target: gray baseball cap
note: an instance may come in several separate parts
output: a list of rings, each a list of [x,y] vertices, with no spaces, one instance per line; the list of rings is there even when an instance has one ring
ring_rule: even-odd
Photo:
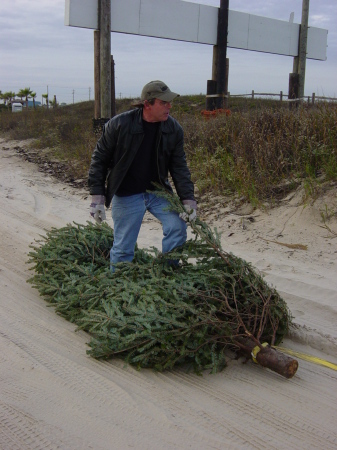
[[[148,83],[144,86],[141,95],[141,101],[150,100],[155,98],[159,99],[163,101],[171,102],[175,98],[179,96],[179,94],[172,92],[164,82],[157,80]]]

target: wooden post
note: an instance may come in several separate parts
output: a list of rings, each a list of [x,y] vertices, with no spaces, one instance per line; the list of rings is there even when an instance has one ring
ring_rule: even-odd
[[[216,70],[217,74],[216,78],[217,84],[216,88],[218,97],[216,97],[216,108],[221,110],[224,106],[224,95],[226,95],[226,59],[227,45],[228,23],[228,14],[229,0],[220,0],[220,6],[218,14],[217,42],[217,61]]]
[[[111,118],[111,0],[100,0],[100,88],[101,118]]]
[[[207,84],[206,101],[206,110],[208,111],[212,111],[216,109],[216,81],[212,80],[207,80]]]
[[[315,103],[315,93],[312,93],[312,105],[316,104]]]
[[[252,100],[254,100],[254,96],[255,94],[254,90],[252,90]]]
[[[227,108],[228,108],[229,100],[228,86],[229,72],[229,58],[226,58],[226,71],[225,88],[225,92],[226,96],[224,99],[224,107]]]
[[[291,73],[298,73],[299,63],[299,58],[297,55],[295,58],[294,56],[293,63],[293,72]]]
[[[309,0],[302,0],[302,16],[300,29],[299,46],[299,65],[298,69],[299,77],[299,99],[304,97],[305,73],[306,67],[307,43],[308,26],[309,8]]]
[[[94,106],[94,119],[99,119],[101,111],[100,98],[100,31],[95,29],[94,34],[94,95],[95,99]]]
[[[297,73],[290,73],[289,76],[289,83],[288,98],[289,100],[294,100],[299,98],[299,74]],[[293,102],[291,101],[289,104],[289,108],[291,108],[295,105],[296,107],[298,104],[298,102]]]
[[[307,43],[308,20],[309,12],[309,0],[302,0],[302,14],[300,30],[299,41],[298,56],[294,57],[293,64],[293,73],[289,75],[289,93],[288,98],[304,98],[305,75],[306,65]],[[297,86],[290,89],[290,84],[293,83]],[[298,79],[295,78],[295,75],[298,75]],[[296,97],[292,96],[296,93]]]
[[[223,30],[223,19],[220,24],[220,9],[219,11],[218,28],[218,32],[222,30],[220,34],[220,40],[218,37],[218,45],[213,46],[212,73],[212,80],[207,80],[207,95],[219,95],[219,97],[207,98],[206,101],[206,110],[213,110],[219,108],[228,107],[228,100],[227,96],[228,88],[229,60],[226,56],[227,44],[228,20],[228,1],[227,4],[227,17],[225,17],[225,27]],[[224,65],[224,59],[225,61],[225,71],[218,72],[219,64],[223,70]],[[220,91],[219,93],[218,86],[219,77],[225,77],[220,82]],[[223,47],[219,53],[219,41]],[[221,13],[221,20],[223,17],[223,10]],[[224,7],[221,4],[219,8]]]
[[[280,91],[280,100],[282,103],[283,99],[283,91]]]
[[[217,74],[218,56],[218,46],[214,44],[213,49],[212,67],[212,80],[216,82],[217,78]]]
[[[218,61],[217,52],[218,48],[215,44],[213,47],[212,70],[212,78],[211,80],[207,80],[206,101],[206,110],[208,111],[212,111],[216,109],[216,105],[217,83],[217,65]],[[207,97],[210,96],[212,97]]]
[[[111,57],[111,117],[114,117],[116,114],[116,107],[115,88],[115,77],[114,60],[112,54]]]

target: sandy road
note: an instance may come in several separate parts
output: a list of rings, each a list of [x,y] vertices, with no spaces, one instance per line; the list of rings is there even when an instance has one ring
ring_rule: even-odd
[[[77,192],[38,171],[36,166],[16,157],[12,142],[0,141],[0,208],[1,212],[0,295],[0,448],[4,450],[25,449],[147,449],[337,449],[337,371],[301,360],[299,370],[293,379],[287,380],[250,362],[233,361],[223,372],[215,375],[205,374],[201,377],[178,370],[161,373],[146,370],[138,371],[118,360],[103,362],[94,360],[86,355],[88,336],[83,332],[76,333],[74,325],[57,316],[26,281],[30,275],[26,262],[30,244],[48,229],[63,226],[70,222],[85,223],[88,218],[88,202],[83,191]],[[242,218],[233,216],[215,224],[223,229],[224,244],[229,250],[250,261],[265,274],[267,281],[275,285],[287,301],[299,327],[283,345],[337,363],[337,298],[336,241],[326,237],[327,231],[317,226],[313,211],[296,212],[293,199],[286,210],[279,210],[268,215],[258,214],[255,222],[242,231],[240,225]],[[147,220],[142,229],[139,245],[160,245],[161,235],[157,222]],[[261,236],[272,240],[285,223],[287,225],[278,240],[311,243],[306,253],[261,240]]]

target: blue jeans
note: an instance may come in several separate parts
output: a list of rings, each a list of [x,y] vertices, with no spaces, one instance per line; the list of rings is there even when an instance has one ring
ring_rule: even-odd
[[[179,216],[178,212],[167,210],[169,204],[167,200],[150,193],[143,193],[130,196],[122,197],[115,195],[112,200],[112,217],[114,224],[114,239],[113,246],[110,252],[110,259],[111,265],[121,262],[129,262],[133,260],[135,247],[142,222],[146,211],[148,211],[153,215],[161,222],[163,230],[162,252],[166,253],[185,243],[187,238],[187,225]]]

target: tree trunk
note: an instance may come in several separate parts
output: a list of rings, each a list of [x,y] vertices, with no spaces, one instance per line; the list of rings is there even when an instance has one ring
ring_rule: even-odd
[[[256,344],[257,343],[250,339],[241,339],[238,343],[243,352],[248,356],[251,356],[253,360],[262,366],[267,368],[283,376],[288,379],[294,376],[298,368],[298,362],[294,359],[289,356],[282,353],[273,348],[268,345],[264,347]]]

